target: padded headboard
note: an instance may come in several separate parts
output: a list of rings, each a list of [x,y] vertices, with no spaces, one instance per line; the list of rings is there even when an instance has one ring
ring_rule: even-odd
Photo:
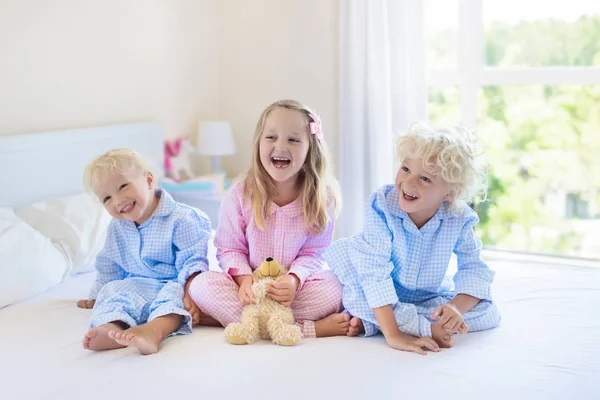
[[[159,123],[149,122],[58,131],[7,136],[0,136],[0,207],[16,207],[51,198],[83,193],[82,175],[85,167],[92,158],[112,148],[119,147],[127,147],[136,150],[151,163],[153,171],[158,178],[162,178],[164,157],[163,130]]]

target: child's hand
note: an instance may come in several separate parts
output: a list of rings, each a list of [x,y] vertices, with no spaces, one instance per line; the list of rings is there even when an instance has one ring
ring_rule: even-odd
[[[447,303],[435,309],[430,318],[433,320],[438,319],[435,323],[436,326],[441,327],[447,332],[451,334],[458,333],[465,333],[463,328],[464,320],[463,316],[457,308],[453,304]]]
[[[185,310],[188,311],[191,316],[192,320],[192,326],[199,324],[200,311],[196,304],[192,299],[189,293],[189,287],[194,279],[200,273],[195,273],[189,277],[184,287],[184,292],[183,301]]]
[[[254,304],[254,295],[251,289],[252,285],[257,281],[256,277],[253,275],[242,275],[234,277],[234,281],[238,284],[239,287],[238,296],[240,303],[243,306],[251,304]]]
[[[436,352],[440,351],[440,348],[433,338],[425,336],[426,337],[415,337],[401,333],[398,335],[394,335],[390,337],[386,337],[387,344],[391,347],[399,350],[415,352],[424,355],[426,355],[424,348],[432,351]]]
[[[286,274],[288,275],[283,275],[277,278],[275,281],[271,282],[267,291],[267,296],[285,306],[290,307],[295,297],[296,291],[300,283],[299,279],[296,275],[292,274]]]
[[[77,302],[77,306],[80,308],[88,309],[92,309],[93,308],[95,303],[95,299],[82,299]]]
[[[191,316],[192,320],[192,326],[194,326],[198,324],[199,323],[200,311],[196,304],[191,298],[189,294],[186,289],[183,299],[184,307],[186,311],[188,311]]]

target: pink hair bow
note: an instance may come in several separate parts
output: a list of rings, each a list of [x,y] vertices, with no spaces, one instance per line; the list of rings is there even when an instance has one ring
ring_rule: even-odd
[[[313,134],[319,141],[323,140],[323,134],[321,120],[319,115],[311,112],[309,115],[313,121],[309,123],[310,133]]]

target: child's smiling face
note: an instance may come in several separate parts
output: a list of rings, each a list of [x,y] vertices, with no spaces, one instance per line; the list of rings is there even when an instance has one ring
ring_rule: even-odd
[[[132,221],[139,225],[146,221],[152,214],[158,204],[158,199],[155,194],[154,187],[154,179],[152,174],[148,172],[144,173],[133,171],[122,175],[113,173],[109,174],[102,180],[101,184],[94,191],[99,200],[112,217],[119,220],[125,220]]]
[[[305,162],[309,149],[308,121],[300,112],[280,107],[273,110],[266,119],[259,145],[260,159],[263,166],[273,180],[279,183],[288,182],[295,182]]]
[[[443,202],[449,200],[449,186],[447,182],[443,180],[441,176],[430,173],[435,171],[428,171],[424,168],[422,159],[409,158],[405,158],[402,163],[397,173],[395,183],[398,194],[400,208],[409,215],[417,227],[421,228],[427,221],[433,217]]]

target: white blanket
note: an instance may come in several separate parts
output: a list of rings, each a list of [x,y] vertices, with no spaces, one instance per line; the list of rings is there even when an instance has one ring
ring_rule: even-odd
[[[512,398],[543,399],[600,399],[600,316],[596,313],[600,304],[600,269],[517,264],[506,262],[491,262],[497,273],[493,294],[503,315],[501,326],[495,330],[458,336],[454,348],[425,356],[393,350],[387,347],[382,337],[368,338],[339,338],[303,340],[299,346],[290,348],[260,342],[250,346],[232,346],[225,342],[221,328],[196,328],[193,335],[168,338],[157,355],[140,356],[134,348],[96,353],[82,349],[81,342],[91,311],[76,308],[75,300],[86,294],[93,280],[93,273],[73,278],[50,291],[31,300],[0,310],[0,399],[105,399],[117,396],[122,399],[146,398],[251,399],[367,399],[384,398],[503,399]]]

